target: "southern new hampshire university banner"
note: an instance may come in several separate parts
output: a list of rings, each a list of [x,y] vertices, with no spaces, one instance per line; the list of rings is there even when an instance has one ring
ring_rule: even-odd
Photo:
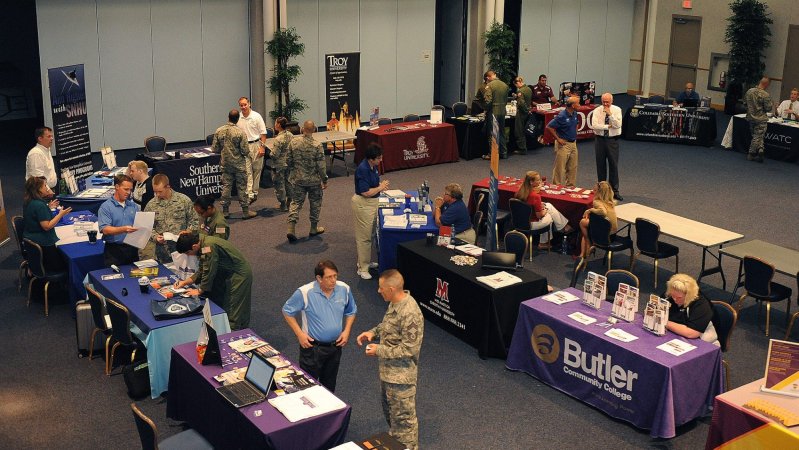
[[[349,53],[326,54],[324,60],[326,79],[327,127],[328,131],[338,130],[354,133],[360,125],[359,80],[360,56],[359,52]]]
[[[93,172],[84,80],[84,64],[48,69],[48,75],[56,153],[55,158],[57,162],[59,178],[63,169],[68,169],[73,172],[76,180],[82,180]]]

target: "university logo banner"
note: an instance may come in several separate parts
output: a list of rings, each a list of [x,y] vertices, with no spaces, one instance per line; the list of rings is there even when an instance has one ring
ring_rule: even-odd
[[[84,68],[83,64],[48,69],[48,75],[56,153],[55,160],[57,164],[59,176],[62,170],[67,169],[71,171],[79,182],[79,187],[83,188],[83,180],[93,172],[91,157],[91,150],[86,102]]]

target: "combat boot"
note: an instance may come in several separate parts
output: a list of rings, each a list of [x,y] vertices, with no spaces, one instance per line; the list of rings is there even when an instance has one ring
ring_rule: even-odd
[[[295,235],[295,230],[296,224],[291,222],[288,223],[287,238],[290,243],[295,243],[297,240],[296,233]]]
[[[311,228],[308,235],[312,237],[324,233],[325,229],[325,228],[314,223],[315,224],[311,224]]]
[[[242,218],[243,220],[247,220],[253,218],[257,216],[257,213],[253,211],[249,211],[249,208],[245,207],[242,211]]]
[[[288,202],[286,201],[281,201],[278,206],[278,207],[280,210],[281,211],[288,211]]]

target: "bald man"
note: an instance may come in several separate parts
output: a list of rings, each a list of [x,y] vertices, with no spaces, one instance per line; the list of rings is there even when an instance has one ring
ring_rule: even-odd
[[[300,211],[307,195],[310,205],[310,221],[311,225],[309,235],[311,237],[324,233],[325,228],[318,225],[323,195],[323,190],[327,188],[328,179],[322,146],[312,138],[316,128],[314,121],[308,120],[302,126],[302,135],[293,139],[290,144],[287,159],[287,168],[289,175],[289,181],[292,186],[292,197],[289,211],[287,237],[290,243],[297,242],[296,227]]]
[[[675,101],[675,106],[684,106],[687,102],[691,106],[698,106],[700,100],[700,96],[694,89],[694,83],[688,82],[685,86],[685,90],[678,95]]]
[[[593,110],[590,126],[595,134],[595,151],[598,182],[609,181],[616,199],[621,201],[623,199],[619,193],[618,164],[619,147],[618,140],[621,133],[622,119],[622,110],[617,106],[613,105],[613,95],[605,92],[601,97],[601,105]]]
[[[763,77],[757,86],[749,89],[744,96],[747,112],[746,119],[749,123],[752,136],[752,140],[748,151],[747,160],[760,162],[764,162],[764,145],[763,141],[769,118],[768,113],[772,111],[774,107],[770,95],[766,90],[770,84],[770,79],[767,77]]]

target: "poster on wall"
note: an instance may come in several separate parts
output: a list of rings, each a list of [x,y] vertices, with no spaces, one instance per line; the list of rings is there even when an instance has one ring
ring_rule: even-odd
[[[52,113],[52,119],[56,153],[55,159],[60,170],[69,169],[81,186],[93,171],[91,156],[91,150],[86,102],[84,68],[83,64],[75,65],[48,69],[48,76]]]
[[[359,68],[360,64],[358,51],[353,53],[338,53],[325,55],[324,63],[326,76],[327,130],[331,131],[335,130],[354,133],[360,125],[359,85],[360,77]]]

